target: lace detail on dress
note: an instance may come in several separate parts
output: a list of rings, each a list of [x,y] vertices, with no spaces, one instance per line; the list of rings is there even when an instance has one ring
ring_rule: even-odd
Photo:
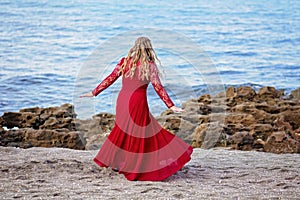
[[[166,91],[162,85],[159,76],[157,67],[154,63],[151,67],[151,76],[150,80],[156,92],[166,105],[169,108],[173,106],[174,106],[174,104],[170,98]]]
[[[96,96],[111,85],[112,84],[121,76],[120,70],[121,66],[124,61],[124,58],[122,58],[118,64],[116,66],[112,73],[105,78],[92,92],[93,95]]]

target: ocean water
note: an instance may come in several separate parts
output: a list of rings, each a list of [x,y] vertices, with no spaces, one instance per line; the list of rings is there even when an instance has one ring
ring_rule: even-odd
[[[110,88],[106,90],[96,98],[88,99],[78,99],[79,94],[90,91],[111,71],[118,60],[125,55],[132,44],[136,33],[150,35],[162,64],[164,75],[162,81],[170,95],[178,106],[186,100],[207,93],[213,93],[213,86],[217,81],[218,91],[230,86],[248,85],[258,88],[268,85],[285,90],[286,94],[300,86],[300,0],[247,0],[241,1],[219,0],[212,1],[206,0],[168,1],[95,1],[69,0],[63,1],[51,0],[17,0],[13,1],[1,0],[0,7],[0,115],[7,111],[16,111],[25,107],[36,107],[58,106],[64,103],[73,103],[77,112],[82,119],[100,112],[114,112],[115,101],[120,86],[120,79]],[[148,100],[152,111],[156,116],[166,108],[150,86]],[[198,55],[200,65],[189,62],[189,58]],[[193,50],[194,56],[185,52],[189,49]],[[169,46],[175,47],[171,52]]]

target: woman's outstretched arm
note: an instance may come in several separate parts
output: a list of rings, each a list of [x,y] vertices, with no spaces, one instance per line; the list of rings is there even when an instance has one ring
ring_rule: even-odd
[[[164,87],[163,87],[159,77],[158,70],[156,65],[152,65],[151,68],[151,76],[150,80],[156,92],[166,105],[169,108],[175,112],[181,112],[184,111],[180,108],[176,107],[167,93]]]
[[[124,62],[124,58],[122,58],[120,62],[119,62],[111,73],[111,74],[106,77],[95,89],[90,92],[84,94],[80,96],[81,98],[84,97],[91,97],[96,96],[111,85],[119,78],[121,74],[120,72],[120,68],[123,62]]]

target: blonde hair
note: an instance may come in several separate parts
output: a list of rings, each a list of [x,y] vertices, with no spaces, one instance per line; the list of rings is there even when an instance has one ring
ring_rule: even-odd
[[[123,63],[121,66],[121,73],[127,77],[133,78],[133,77],[135,73],[138,61],[140,61],[139,71],[138,78],[141,80],[147,80],[149,81],[151,76],[153,76],[154,75],[150,73],[154,71],[150,69],[150,63],[152,63],[156,64],[157,61],[161,66],[160,60],[157,57],[156,53],[152,46],[150,39],[146,37],[138,37],[135,42],[134,46],[129,50],[128,54]],[[125,70],[128,63],[129,65],[129,69],[126,73]]]

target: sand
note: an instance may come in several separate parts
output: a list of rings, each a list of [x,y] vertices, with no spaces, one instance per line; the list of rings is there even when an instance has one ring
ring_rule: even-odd
[[[11,147],[0,147],[1,156],[0,177],[0,199],[124,199],[300,199],[300,154],[277,154],[249,151],[236,151],[225,149],[213,149],[209,150],[195,149],[190,162],[180,171],[162,182],[154,182],[128,181],[123,176],[109,169],[97,167],[92,160],[97,151],[83,151],[59,148],[39,148],[22,149]]]

